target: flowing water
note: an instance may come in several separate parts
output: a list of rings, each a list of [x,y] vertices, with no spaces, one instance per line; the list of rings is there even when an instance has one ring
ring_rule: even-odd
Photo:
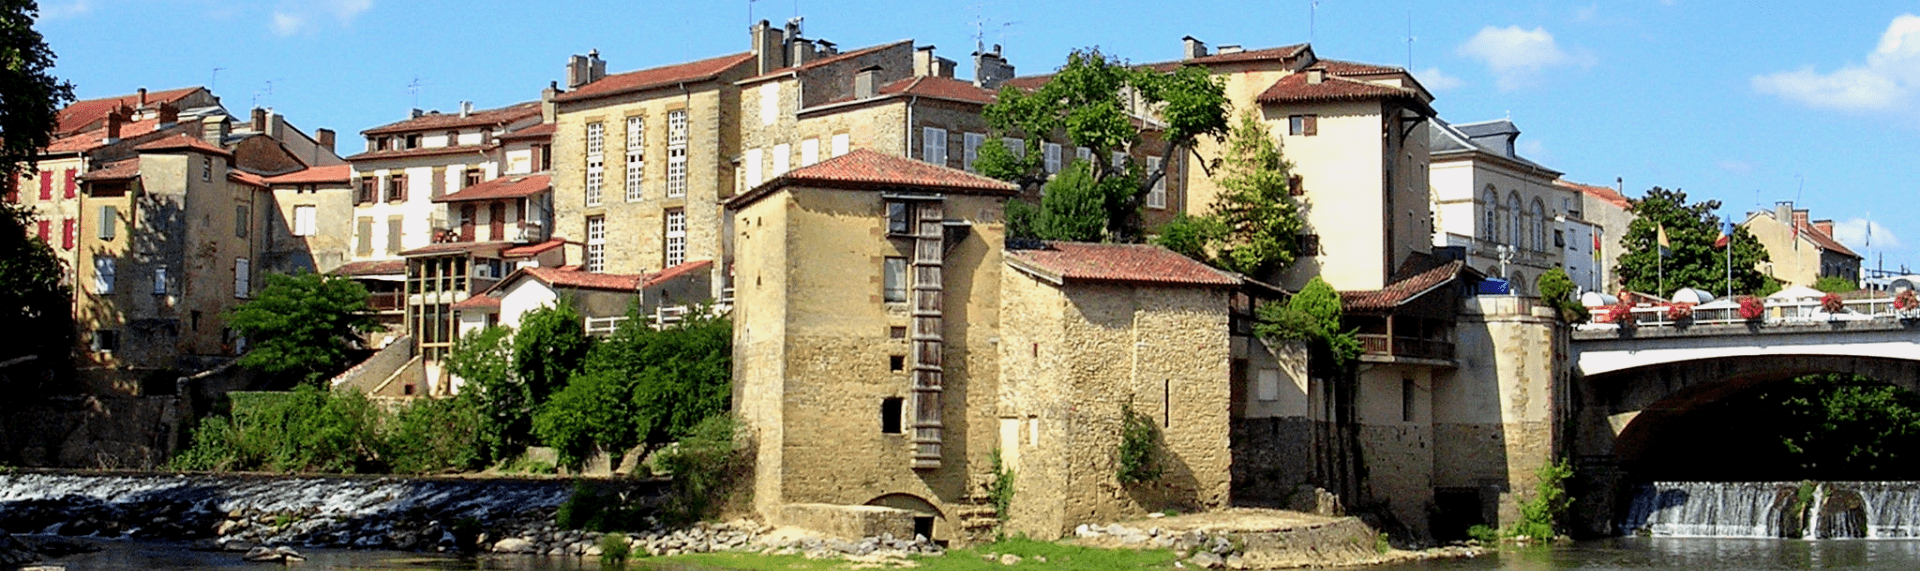
[[[1836,539],[1887,539],[1920,538],[1920,482],[1661,482],[1642,486],[1633,500],[1619,531],[1624,534],[1643,534],[1660,537],[1771,538]]]

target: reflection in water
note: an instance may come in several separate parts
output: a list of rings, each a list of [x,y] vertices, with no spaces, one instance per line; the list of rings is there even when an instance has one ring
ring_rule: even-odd
[[[1900,540],[1825,540],[1821,541],[1752,539],[1660,538],[1624,538],[1576,543],[1568,546],[1510,551],[1471,560],[1436,561],[1377,568],[1383,571],[1547,571],[1570,570],[1595,571],[1665,571],[1672,570],[1739,571],[1809,570],[1906,571],[1920,568],[1920,541]]]
[[[363,551],[300,549],[308,559],[294,568],[310,571],[331,570],[400,570],[423,571],[454,570],[557,571],[600,571],[598,560],[565,557],[491,556],[465,559],[448,555],[383,551]],[[189,550],[184,544],[128,541],[96,541],[103,551],[50,559],[44,562],[74,570],[129,571],[193,571],[219,569],[250,570],[277,568],[281,565],[243,562],[239,553]],[[698,568],[673,565],[653,565],[638,562],[627,565],[628,571],[698,571]]]

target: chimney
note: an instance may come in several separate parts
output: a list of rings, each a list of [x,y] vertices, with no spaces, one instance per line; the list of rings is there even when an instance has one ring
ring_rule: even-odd
[[[158,123],[161,128],[169,127],[177,123],[179,118],[179,111],[177,107],[170,103],[162,102],[158,108]]]
[[[469,117],[472,113],[473,105],[471,101],[460,101],[460,112],[459,116],[463,118]]]
[[[603,78],[605,74],[605,62],[599,58],[597,48],[584,56],[576,54],[570,57],[567,67],[567,80],[570,90]]]
[[[556,82],[550,82],[550,86],[542,91],[541,102],[542,123],[552,124],[556,119],[557,115],[557,105],[555,102],[555,98],[559,92]]]
[[[148,99],[148,91],[146,88],[142,87],[137,90],[138,100],[138,108],[143,110],[147,107]]]
[[[1183,39],[1183,59],[1189,60],[1208,56],[1206,44],[1191,36],[1185,36]]]
[[[126,118],[120,112],[112,112],[106,118],[106,122],[105,126],[106,134],[104,142],[110,144],[118,141],[121,135],[122,125]]]
[[[809,62],[814,61],[817,57],[817,48],[815,43],[810,40],[799,38],[793,38],[790,44],[789,54],[789,62],[794,66],[799,66]]]
[[[334,130],[327,128],[316,128],[315,133],[316,144],[330,152],[335,152],[336,138],[336,134]]]
[[[1829,219],[1825,220],[1814,221],[1812,224],[1814,228],[1818,230],[1822,234],[1832,238],[1835,224],[1833,220]]]
[[[408,119],[417,119],[427,114],[424,110],[417,108],[411,108],[408,115]]]
[[[1789,201],[1778,201],[1774,210],[1774,218],[1784,224],[1791,224],[1793,219],[1793,202]]]
[[[606,76],[606,62],[600,58],[597,49],[592,49],[588,55],[589,68],[588,83],[598,81]]]
[[[1002,55],[1002,47],[996,43],[991,51],[974,53],[975,78],[974,83],[981,88],[992,90],[998,88],[1000,84],[1014,77],[1015,69]]]
[[[935,75],[935,60],[937,59],[934,53],[935,46],[928,45],[916,48],[913,54],[913,76],[920,77]]]
[[[870,66],[856,72],[854,82],[854,94],[856,99],[868,99],[877,95],[878,88],[879,74],[882,68],[878,66]]]
[[[1313,68],[1308,70],[1307,71],[1306,83],[1310,85],[1317,85],[1323,83],[1325,79],[1325,70],[1322,68]]]
[[[1810,227],[1809,218],[1809,210],[1805,209],[1795,209],[1792,213],[1792,218],[1793,224],[1797,227]]]
[[[786,67],[784,52],[785,43],[783,30],[773,29],[767,20],[762,20],[752,26],[750,32],[752,53],[756,56],[757,68],[757,73],[764,74],[780,68]]]
[[[1222,45],[1215,51],[1216,55],[1220,55],[1235,54],[1243,52],[1244,50],[1241,45],[1234,44],[1236,45]]]
[[[202,119],[201,126],[202,140],[214,146],[224,148],[224,140],[229,133],[231,128],[230,119],[224,115],[213,115]]]
[[[932,63],[932,75],[938,77],[949,78],[953,78],[958,64],[953,60],[945,58],[935,58]]]
[[[818,47],[816,56],[821,57],[827,57],[835,55],[839,53],[835,44],[826,40],[814,40]]]

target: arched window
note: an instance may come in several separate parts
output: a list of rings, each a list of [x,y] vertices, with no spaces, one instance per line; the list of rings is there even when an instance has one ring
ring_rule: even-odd
[[[1489,241],[1498,241],[1499,237],[1498,226],[1498,217],[1497,213],[1499,201],[1493,185],[1487,185],[1480,202],[1480,206],[1483,212],[1481,228],[1478,234],[1482,239]]]
[[[1547,214],[1543,203],[1539,198],[1535,198],[1532,204],[1532,241],[1533,249],[1537,251],[1547,251],[1549,243],[1547,239]]]
[[[1525,226],[1523,218],[1522,202],[1517,193],[1510,193],[1508,201],[1508,213],[1509,217],[1507,243],[1517,248],[1525,245],[1524,238]]]

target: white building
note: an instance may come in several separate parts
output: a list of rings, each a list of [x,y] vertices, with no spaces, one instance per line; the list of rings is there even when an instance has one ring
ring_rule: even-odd
[[[1509,279],[1516,293],[1533,294],[1534,282],[1544,271],[1565,265],[1566,251],[1571,248],[1565,220],[1580,209],[1579,198],[1571,191],[1553,184],[1561,173],[1517,155],[1515,142],[1521,131],[1510,121],[1502,120],[1455,125],[1436,118],[1430,131],[1430,182],[1436,222],[1434,245],[1463,247],[1469,265],[1489,276]],[[1588,253],[1587,263],[1591,266],[1591,237],[1577,249]]]

